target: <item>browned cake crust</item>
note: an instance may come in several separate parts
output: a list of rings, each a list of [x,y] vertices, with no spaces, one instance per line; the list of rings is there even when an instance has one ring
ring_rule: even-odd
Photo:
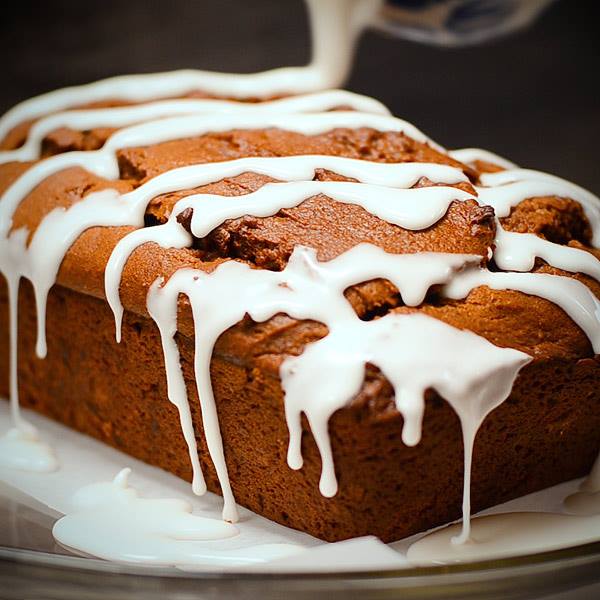
[[[19,371],[22,404],[188,480],[192,475],[176,409],[168,402],[159,334],[145,307],[146,289],[160,275],[168,276],[183,265],[209,271],[223,261],[234,258],[262,268],[282,270],[296,243],[314,247],[320,260],[330,260],[361,242],[371,242],[394,254],[433,251],[487,255],[495,234],[493,210],[471,201],[452,203],[445,217],[424,231],[409,231],[381,220],[357,206],[339,204],[321,195],[266,218],[245,217],[226,222],[190,249],[166,250],[149,243],[135,251],[124,271],[121,293],[126,311],[122,344],[115,344],[112,314],[104,300],[103,270],[115,243],[133,228],[92,228],[83,234],[66,255],[48,305],[48,357],[41,361],[34,357],[35,315],[31,288],[24,284],[20,296]],[[363,389],[350,405],[334,414],[329,425],[339,487],[338,495],[327,499],[319,494],[320,457],[305,421],[302,443],[304,468],[293,472],[286,462],[288,436],[277,369],[287,354],[300,354],[306,344],[326,335],[324,325],[279,315],[260,325],[248,319],[226,331],[218,340],[210,367],[231,484],[239,503],[271,519],[331,541],[371,533],[389,542],[459,517],[462,497],[462,440],[458,418],[444,400],[429,392],[421,444],[411,449],[401,442],[402,417],[394,408],[392,388],[376,369],[369,367]],[[560,308],[546,300],[516,292],[476,288],[463,302],[439,298],[433,290],[418,309],[404,307],[396,288],[388,281],[378,280],[351,287],[346,294],[361,318],[372,319],[391,311],[421,311],[456,327],[471,330],[499,346],[517,348],[535,357],[520,373],[510,398],[487,418],[476,439],[472,492],[476,510],[586,473],[599,449],[600,370],[587,337]],[[207,135],[118,152],[121,181],[106,181],[75,167],[47,178],[20,204],[12,227],[27,226],[32,232],[51,208],[70,206],[92,191],[113,186],[124,192],[161,172],[183,165],[245,157],[326,154],[386,162],[435,162],[460,166],[475,183],[478,173],[444,154],[399,133],[339,129],[323,135],[310,136],[278,130],[238,131]],[[555,242],[589,249],[590,228],[579,205],[570,199],[549,197],[524,200],[502,223],[507,230],[534,233]],[[193,329],[188,302],[181,298],[178,338],[202,465],[211,491],[220,491],[205,443],[193,375]],[[106,131],[53,133],[43,142],[46,154],[99,147],[107,136]],[[198,189],[229,197],[254,191],[270,179],[248,173]],[[7,291],[2,281],[0,295],[0,393],[8,395]],[[192,190],[155,197],[145,214],[148,226],[166,221],[175,202]],[[11,163],[0,166],[0,192],[29,166]],[[599,285],[588,277],[561,272],[538,261],[535,269],[579,278],[598,295]],[[320,170],[318,179],[340,179],[338,175]],[[494,166],[478,164],[482,172]]]

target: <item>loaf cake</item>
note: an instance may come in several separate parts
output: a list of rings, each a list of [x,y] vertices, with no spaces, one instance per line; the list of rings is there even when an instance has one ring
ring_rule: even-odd
[[[236,520],[235,502],[277,522],[331,542],[371,533],[388,542],[444,523],[550,485],[587,474],[600,448],[599,293],[599,204],[589,192],[550,175],[520,168],[492,154],[474,149],[449,152],[372,99],[340,91],[245,102],[200,89],[142,102],[115,84],[113,97],[96,99],[80,92],[23,105],[0,120],[0,271],[0,394],[137,458],[192,482],[198,494],[206,488],[225,497],[224,519]],[[8,389],[11,357],[14,389]]]

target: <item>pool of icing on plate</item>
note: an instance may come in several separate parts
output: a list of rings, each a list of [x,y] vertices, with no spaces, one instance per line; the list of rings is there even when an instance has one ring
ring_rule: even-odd
[[[510,512],[476,517],[471,520],[471,532],[469,540],[462,544],[457,544],[452,541],[460,531],[460,527],[456,524],[436,530],[415,542],[408,549],[407,558],[414,565],[446,564],[477,561],[550,551],[600,540],[600,460],[597,461],[589,477],[582,482],[577,492],[567,496],[564,500],[561,512]]]

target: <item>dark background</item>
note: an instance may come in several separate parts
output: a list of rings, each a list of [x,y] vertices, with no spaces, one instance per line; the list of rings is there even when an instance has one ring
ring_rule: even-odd
[[[362,38],[348,89],[378,97],[398,115],[408,119],[446,147],[481,146],[508,156],[521,165],[546,170],[576,181],[600,195],[600,160],[597,147],[600,130],[600,36],[594,1],[560,0],[529,30],[481,46],[457,49],[438,49],[369,32]],[[59,87],[82,83],[117,74],[166,70],[184,67],[246,72],[306,62],[310,56],[307,26],[302,0],[145,0],[104,0],[35,2],[23,0],[1,10],[0,23],[0,53],[4,74],[0,89],[0,113],[24,98]]]

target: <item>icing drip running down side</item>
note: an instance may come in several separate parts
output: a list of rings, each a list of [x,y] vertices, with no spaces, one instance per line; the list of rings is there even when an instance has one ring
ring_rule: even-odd
[[[123,469],[112,482],[101,482],[82,487],[73,497],[71,511],[57,521],[53,529],[54,538],[65,547],[105,559],[128,563],[140,563],[166,566],[185,565],[202,565],[207,559],[212,562],[241,565],[267,561],[302,552],[302,547],[289,544],[266,544],[243,549],[217,550],[202,542],[227,539],[239,535],[236,527],[220,520],[194,515],[188,502],[177,499],[155,499],[143,498],[128,483],[130,469]]]
[[[375,99],[343,90],[327,90],[327,91],[264,102],[256,104],[222,100],[198,99],[187,99],[155,102],[141,105],[116,108],[81,110],[73,110],[48,116],[38,121],[31,127],[25,144],[16,150],[8,151],[0,151],[0,164],[12,161],[32,161],[40,158],[42,142],[47,135],[60,128],[67,128],[79,131],[86,131],[104,127],[111,128],[121,128],[161,118],[189,115],[242,113],[259,114],[289,114],[319,112],[324,112],[342,107],[359,112],[385,115],[389,115],[388,109]]]
[[[301,355],[282,363],[281,373],[290,438],[288,460],[292,468],[301,468],[300,443],[300,412],[306,413],[322,457],[321,493],[333,497],[337,489],[328,432],[329,416],[348,403],[361,388],[366,362],[379,366],[395,387],[396,405],[405,420],[403,440],[412,445],[418,443],[426,388],[436,388],[458,412],[469,445],[464,454],[470,454],[475,433],[484,417],[508,396],[519,369],[531,359],[517,350],[499,348],[470,332],[462,332],[424,315],[388,315],[372,322],[361,321],[343,295],[344,290],[354,283],[379,277],[386,277],[398,287],[405,301],[420,303],[431,285],[447,281],[462,264],[480,258],[457,255],[388,255],[379,248],[364,244],[327,263],[318,263],[313,250],[297,247],[284,270],[280,272],[253,269],[235,261],[225,262],[210,274],[190,269],[180,269],[162,286],[159,280],[150,288],[147,307],[162,334],[169,332],[170,338],[163,344],[172,398],[176,392],[185,393],[176,345],[171,337],[176,329],[178,298],[182,293],[190,299],[195,325],[195,373],[207,444],[218,475],[225,501],[223,515],[226,520],[236,520],[235,504],[229,483],[210,379],[209,368],[214,344],[221,333],[248,315],[257,322],[263,322],[281,311],[297,319],[312,319],[328,325],[329,333],[325,338],[308,346]],[[461,354],[447,350],[458,347],[466,351],[472,360],[464,361]],[[306,385],[310,380],[312,393],[307,398]],[[175,404],[187,402],[184,397]]]

